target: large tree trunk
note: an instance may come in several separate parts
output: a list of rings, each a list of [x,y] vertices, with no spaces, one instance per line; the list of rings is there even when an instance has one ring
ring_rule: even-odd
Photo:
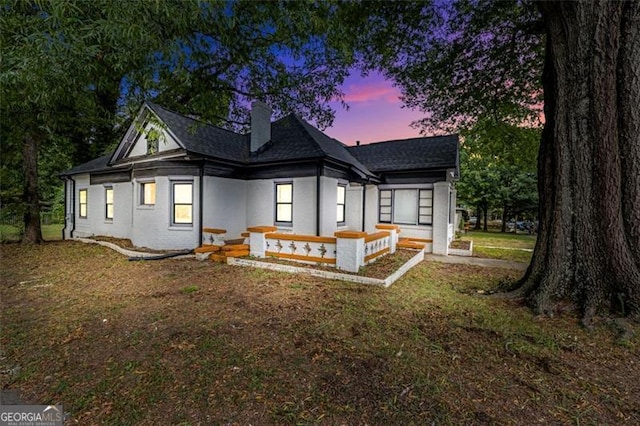
[[[23,197],[25,204],[24,219],[24,233],[22,242],[29,244],[37,244],[43,241],[41,232],[40,211],[40,200],[38,186],[38,142],[32,134],[27,131],[23,141],[23,166],[24,182]]]
[[[532,261],[518,291],[527,298],[538,313],[552,314],[557,301],[567,299],[574,301],[581,310],[586,325],[595,313],[611,311],[640,318],[640,109],[640,2],[542,2],[540,6],[545,20],[547,40],[543,85],[545,96],[545,123],[539,156],[540,230]]]

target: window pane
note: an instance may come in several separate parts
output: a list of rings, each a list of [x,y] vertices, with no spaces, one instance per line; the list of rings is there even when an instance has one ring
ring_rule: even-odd
[[[87,201],[87,191],[85,190],[80,190],[79,193],[79,199],[80,203],[86,203]]]
[[[81,217],[86,217],[87,215],[87,205],[85,204],[80,204],[80,208],[79,215]]]
[[[343,222],[345,221],[344,216],[344,206],[342,205],[338,205],[337,208],[337,222]]]
[[[108,204],[112,204],[113,202],[113,189],[111,188],[107,188],[106,191],[106,203]]]
[[[292,184],[278,184],[276,185],[277,191],[277,202],[292,202]]]
[[[389,214],[382,214],[381,212],[380,217],[380,221],[383,222],[390,222],[391,220],[391,215]]]
[[[279,204],[277,206],[276,221],[281,222],[291,222],[292,220],[292,205],[290,204]]]
[[[192,205],[174,205],[174,223],[188,224],[192,223]]]
[[[337,202],[340,204],[345,204],[345,187],[343,186],[338,186],[337,189]]]
[[[413,224],[417,223],[417,190],[396,190],[394,197],[394,223],[404,223]]]
[[[113,214],[114,208],[112,204],[108,204],[106,207],[106,218],[109,219],[113,219]]]
[[[173,185],[174,191],[174,203],[181,204],[192,204],[192,183],[177,183]]]
[[[143,204],[148,205],[154,205],[155,203],[155,196],[156,184],[154,183],[144,183],[143,186]]]

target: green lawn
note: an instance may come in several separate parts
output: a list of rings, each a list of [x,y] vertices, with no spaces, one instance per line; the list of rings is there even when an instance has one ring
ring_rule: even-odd
[[[0,242],[12,242],[19,241],[21,236],[21,228],[16,226],[8,225],[0,225]],[[43,238],[47,241],[54,241],[62,239],[62,232],[63,224],[52,224],[50,225],[42,225],[42,232]]]
[[[506,233],[477,231],[471,231],[462,235],[461,240],[473,241],[473,255],[478,257],[517,261],[524,262],[529,262],[531,258],[533,249],[536,241],[536,235]]]
[[[635,333],[626,340],[617,340],[615,321],[599,320],[590,332],[581,327],[577,315],[566,308],[552,318],[539,318],[519,301],[480,295],[500,284],[518,279],[522,272],[424,261],[388,289],[189,259],[133,262],[102,246],[60,241],[33,246],[9,244],[0,247],[1,348],[0,388],[16,389],[27,402],[41,404],[63,403],[72,424],[203,424],[373,424],[640,424],[638,405],[638,360],[640,356],[640,329],[631,323]]]

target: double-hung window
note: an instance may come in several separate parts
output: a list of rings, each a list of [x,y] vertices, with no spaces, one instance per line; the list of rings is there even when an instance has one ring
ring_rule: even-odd
[[[385,189],[380,191],[379,196],[379,221],[385,223],[412,225],[428,225],[432,224],[433,210],[433,191],[430,189]]]
[[[109,221],[113,220],[114,214],[114,196],[113,187],[105,187],[105,219]]]
[[[293,183],[275,183],[275,190],[276,194],[275,201],[275,223],[292,224],[293,200]]]
[[[142,182],[140,185],[141,190],[140,193],[141,197],[140,200],[140,204],[146,206],[151,206],[155,205],[156,195],[156,182]]]
[[[182,182],[176,181],[171,183],[172,189],[172,224],[177,225],[189,225],[193,224],[193,182]]]
[[[346,185],[337,185],[337,224],[341,224],[345,223],[345,219],[346,193]]]
[[[88,190],[86,189],[80,189],[79,192],[79,217],[82,218],[87,218],[88,216]]]

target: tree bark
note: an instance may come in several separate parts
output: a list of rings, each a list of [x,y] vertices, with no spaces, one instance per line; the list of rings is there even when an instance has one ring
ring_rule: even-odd
[[[21,242],[28,244],[37,244],[43,241],[41,232],[40,211],[40,200],[38,186],[38,142],[32,133],[27,132],[23,141],[23,168],[24,180],[23,197],[25,205],[24,218],[24,234]]]
[[[553,314],[558,300],[571,299],[579,308],[587,325],[595,314],[609,312],[640,318],[640,110],[640,2],[541,2],[540,7],[545,21],[547,41],[543,82],[545,98],[545,122],[539,154],[539,161],[540,229],[532,261],[517,291],[525,297],[539,314]]]

